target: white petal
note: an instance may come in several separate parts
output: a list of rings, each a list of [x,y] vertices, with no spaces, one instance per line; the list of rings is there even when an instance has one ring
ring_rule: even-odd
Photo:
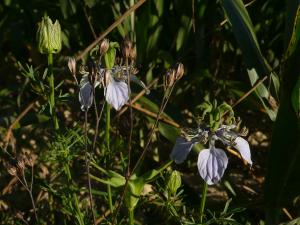
[[[235,140],[235,146],[234,146],[239,152],[243,159],[247,161],[250,165],[252,165],[251,154],[249,144],[246,140],[240,137],[237,137]]]
[[[111,80],[107,86],[105,93],[106,97],[106,101],[110,104],[117,110],[118,110],[127,102],[129,98],[128,91],[128,87],[126,83],[121,81],[116,81],[113,79],[111,79]]]
[[[194,145],[194,142],[190,141],[188,141],[185,139],[181,137],[178,137],[176,140],[176,142],[170,155],[170,158],[175,161],[176,164],[181,164],[187,157],[187,156],[191,150],[193,145]]]
[[[84,111],[88,109],[92,105],[93,97],[93,90],[92,85],[88,82],[87,82],[80,88],[79,97],[79,101],[81,105],[81,110]]]
[[[205,149],[200,152],[198,156],[198,160],[197,164],[199,173],[201,177],[205,180],[205,182],[209,185],[215,184],[219,182],[223,175],[228,163],[228,159],[225,153],[222,149],[214,148],[214,147],[211,149]]]

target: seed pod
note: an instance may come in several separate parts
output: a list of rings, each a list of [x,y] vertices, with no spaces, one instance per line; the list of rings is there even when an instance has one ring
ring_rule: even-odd
[[[37,32],[37,37],[38,49],[41,54],[57,53],[60,52],[62,46],[61,35],[61,28],[59,23],[56,19],[54,25],[51,19],[47,16],[44,16],[39,24]]]
[[[17,174],[17,168],[14,166],[9,165],[7,169],[8,173],[13,176],[16,176]]]
[[[109,48],[109,40],[107,39],[103,39],[102,43],[101,41],[100,50],[100,55],[104,55],[107,51]]]
[[[182,77],[184,73],[184,65],[181,63],[177,63],[175,67],[175,69],[176,73],[175,71],[175,77],[176,81],[180,80]]]
[[[73,76],[77,75],[76,74],[76,62],[75,58],[71,57],[69,57],[68,62],[68,67]]]
[[[181,177],[179,172],[175,170],[171,173],[171,174],[168,181],[167,185],[168,189],[172,195],[175,195],[178,189],[181,185]]]

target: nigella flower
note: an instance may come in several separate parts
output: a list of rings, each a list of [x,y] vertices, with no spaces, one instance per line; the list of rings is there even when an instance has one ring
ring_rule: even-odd
[[[201,150],[198,156],[198,160],[197,165],[200,176],[204,179],[206,183],[210,185],[218,183],[222,177],[224,173],[228,163],[228,159],[226,154],[223,149],[215,147],[215,143],[218,139],[225,145],[231,146],[235,148],[239,153],[243,159],[252,165],[251,154],[249,145],[247,141],[239,136],[239,133],[232,130],[236,127],[234,125],[228,126],[223,124],[218,130],[214,132],[207,128],[199,127],[196,131],[191,134],[190,132],[183,132],[183,137],[178,137],[175,144],[170,156],[173,161],[178,164],[182,163],[186,159],[194,144],[199,143],[206,144],[204,143],[209,142],[209,148]]]
[[[88,110],[92,104],[93,100],[93,87],[90,82],[88,78],[88,75],[84,75],[81,80],[80,83],[79,97],[79,101],[81,105],[81,110],[84,111]]]
[[[105,87],[104,92],[106,99],[106,101],[110,104],[117,110],[119,110],[129,99],[129,92],[128,85],[123,81],[115,79],[112,75],[110,70],[107,70],[105,73]]]

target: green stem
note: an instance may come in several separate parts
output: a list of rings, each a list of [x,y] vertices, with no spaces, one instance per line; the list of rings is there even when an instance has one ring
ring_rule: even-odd
[[[129,225],[134,225],[134,209],[130,209],[128,210],[129,212]]]
[[[110,105],[108,104],[106,104],[106,123],[105,138],[107,154],[108,154],[107,161],[110,162],[110,154],[111,156],[110,147]],[[112,193],[111,190],[111,187],[108,183],[107,185],[107,190],[108,194],[109,206],[111,213],[113,212]]]
[[[50,53],[48,55],[48,67],[49,81],[50,93],[49,97],[50,109],[50,113],[52,117],[55,129],[59,129],[59,126],[55,111],[55,87],[54,83],[53,66],[53,55],[54,54]]]
[[[205,206],[206,200],[207,188],[208,186],[206,182],[204,182],[202,193],[201,199],[200,212],[200,222],[202,225],[203,219]]]

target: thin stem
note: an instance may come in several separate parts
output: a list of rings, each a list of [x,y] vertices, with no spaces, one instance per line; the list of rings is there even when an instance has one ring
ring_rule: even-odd
[[[127,180],[130,174],[131,155],[132,147],[132,143],[133,125],[133,120],[132,103],[131,94],[130,77],[130,71],[128,69],[128,58],[126,58],[126,62],[127,78],[128,88],[129,98],[129,102],[130,120],[130,129],[128,145],[128,162],[126,178]]]
[[[149,133],[148,137],[149,137],[147,142],[142,153],[136,163],[134,167],[127,178],[122,192],[119,199],[118,203],[116,205],[115,215],[114,215],[112,224],[115,224],[115,221],[119,210],[122,204],[125,195],[126,189],[127,191],[128,182],[130,179],[130,178],[137,168],[142,164],[144,157],[147,152],[151,142],[152,137],[157,126],[159,121],[159,119],[164,110],[172,92],[175,85],[175,82],[170,89],[166,90],[166,91],[164,94],[163,99],[161,103],[160,108],[157,114],[156,119]]]
[[[103,102],[100,112],[100,114],[97,114],[96,112],[96,122],[95,133],[93,143],[92,150],[94,153],[95,148],[98,135],[99,131],[99,127],[100,121],[101,120],[104,109],[106,103],[104,100],[104,104]],[[95,102],[94,104],[96,104]],[[96,108],[96,105],[95,106]]]
[[[129,225],[134,225],[134,209],[130,209],[128,210],[129,212]]]
[[[108,154],[108,158],[107,160],[109,163],[111,154],[110,149],[110,105],[108,104],[106,104],[106,126],[105,135],[106,149]],[[111,211],[112,213],[113,211],[112,196],[111,187],[108,183],[107,185],[108,199],[109,203],[109,207]]]
[[[131,39],[135,42],[136,41],[135,38],[135,11],[133,11],[130,16],[131,28],[132,35]],[[130,7],[132,7],[134,5],[135,1],[136,0],[130,0]]]
[[[48,67],[49,81],[50,93],[49,97],[50,109],[50,114],[51,114],[54,126],[55,129],[59,129],[59,126],[58,121],[56,116],[55,107],[55,87],[54,83],[53,66],[53,55],[54,54],[50,53],[48,55]]]
[[[94,213],[93,201],[92,190],[91,182],[90,177],[90,168],[89,170],[90,159],[88,155],[88,145],[87,128],[87,113],[88,111],[86,109],[85,114],[85,122],[84,126],[85,134],[85,158],[86,168],[88,179],[88,188],[89,194],[90,206],[92,214],[93,220],[94,225],[96,225],[96,219]]]
[[[36,221],[38,224],[38,218],[35,204],[33,196],[32,191],[29,187],[26,179],[24,171],[22,173],[23,182],[21,182],[20,178],[17,176],[22,185],[23,185],[29,194],[33,208]]]
[[[202,193],[201,199],[200,210],[200,222],[202,225],[203,219],[205,206],[206,200],[207,188],[208,186],[206,182],[204,182]]]

